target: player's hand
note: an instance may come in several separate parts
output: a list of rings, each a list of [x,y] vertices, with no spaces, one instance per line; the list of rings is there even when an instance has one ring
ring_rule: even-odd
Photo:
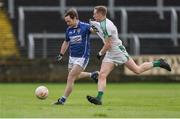
[[[94,32],[99,32],[99,30],[93,25],[91,25],[92,28]]]
[[[93,26],[91,22],[96,20],[92,19],[89,19],[89,21],[90,25],[94,32],[99,32],[99,31],[94,25]]]
[[[56,58],[56,61],[59,62],[62,60],[63,56],[64,55],[60,53]]]
[[[102,55],[99,51],[97,55],[98,56],[96,56],[98,60],[100,60],[102,56]]]

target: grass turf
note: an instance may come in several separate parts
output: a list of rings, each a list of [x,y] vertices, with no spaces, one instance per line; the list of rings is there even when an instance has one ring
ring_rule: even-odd
[[[89,103],[85,98],[87,94],[93,95],[95,96],[97,92],[96,89],[97,89],[96,84],[88,84],[76,83],[72,95],[68,99],[65,105],[61,106],[57,106],[51,105],[58,97],[62,95],[64,90],[65,84],[39,84],[36,83],[32,84],[0,84],[0,118],[7,117],[11,118],[14,117],[21,118],[25,117],[40,118],[38,117],[44,118],[46,117],[51,118],[55,117],[59,118],[61,117],[65,118],[72,117],[95,118],[100,117],[107,118],[117,118],[115,117],[124,118],[130,117],[137,118],[155,118],[180,118],[180,84],[170,83],[142,83],[108,84],[106,91],[103,98],[103,106],[97,106]],[[40,85],[44,85],[47,86],[50,92],[49,97],[45,100],[39,100],[34,96],[34,92],[35,88]]]

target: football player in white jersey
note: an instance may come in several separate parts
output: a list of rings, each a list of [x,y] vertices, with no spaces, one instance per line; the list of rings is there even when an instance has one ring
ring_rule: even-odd
[[[152,62],[144,62],[143,64],[137,65],[131,57],[130,57],[125,48],[122,44],[122,41],[119,39],[118,34],[117,28],[113,23],[112,21],[107,18],[106,19],[107,9],[105,6],[96,6],[94,9],[93,13],[93,17],[95,21],[90,21],[90,23],[95,30],[96,30],[99,37],[103,40],[104,44],[104,45],[97,55],[98,60],[99,59],[104,55],[105,55],[102,61],[102,62],[99,75],[98,78],[98,93],[96,97],[88,96],[87,97],[88,101],[96,105],[102,105],[102,97],[104,93],[106,87],[106,83],[107,77],[117,64],[118,65],[125,64],[130,70],[137,74],[141,74],[141,73],[151,69],[155,67],[160,67],[165,69],[169,71],[171,71],[171,67],[170,66],[164,59],[160,59]]]

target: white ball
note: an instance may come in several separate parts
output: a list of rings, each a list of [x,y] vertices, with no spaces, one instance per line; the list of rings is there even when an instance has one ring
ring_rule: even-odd
[[[40,99],[46,99],[48,96],[49,92],[47,87],[43,86],[40,86],[36,88],[35,93],[36,97]]]

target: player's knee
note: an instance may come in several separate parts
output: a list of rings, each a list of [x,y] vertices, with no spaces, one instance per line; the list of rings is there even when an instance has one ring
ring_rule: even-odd
[[[69,84],[75,82],[71,79],[67,79],[67,83]]]
[[[105,73],[101,73],[100,71],[98,79],[101,80],[105,80],[106,78],[106,77]]]
[[[74,77],[68,77],[67,79],[67,83],[74,83],[75,79]]]

